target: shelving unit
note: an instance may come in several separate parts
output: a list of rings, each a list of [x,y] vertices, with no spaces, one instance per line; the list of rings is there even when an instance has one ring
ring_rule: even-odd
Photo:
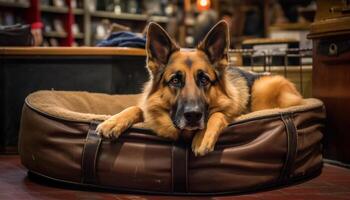
[[[164,25],[169,21],[168,16],[151,16],[144,14],[139,14],[123,13],[117,14],[111,11],[97,10],[92,11],[88,4],[89,0],[76,0],[79,7],[74,8],[70,7],[72,0],[64,0],[65,7],[54,6],[52,1],[49,1],[50,5],[41,4],[41,0],[29,0],[27,4],[16,2],[12,2],[0,0],[0,8],[11,9],[17,10],[21,8],[25,10],[22,17],[24,22],[29,24],[40,21],[44,23],[47,27],[50,23],[51,29],[50,31],[46,31],[44,26],[43,33],[44,40],[48,41],[51,37],[57,40],[60,46],[72,46],[75,42],[80,46],[90,46],[96,43],[93,39],[94,37],[95,25],[99,23],[103,20],[107,20],[111,23],[117,23],[131,27],[132,31],[141,32],[149,21],[154,21]],[[55,18],[61,21],[64,32],[56,31],[53,22]],[[76,23],[79,29],[79,33],[75,34],[74,35],[72,26]]]

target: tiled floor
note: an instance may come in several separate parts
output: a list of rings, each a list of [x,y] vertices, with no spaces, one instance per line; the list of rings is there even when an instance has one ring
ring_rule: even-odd
[[[59,187],[31,181],[27,176],[27,171],[20,163],[18,156],[0,156],[0,200],[15,200],[46,199],[64,199],[62,200],[77,199],[107,200],[111,199],[116,200],[146,200],[150,199],[158,200],[162,199],[166,200],[177,199],[190,199],[194,200],[199,199],[226,200],[230,199],[239,200],[318,200],[350,200],[350,170],[329,165],[325,165],[323,172],[320,176],[310,181],[297,185],[286,187],[281,189],[264,192],[260,192],[247,195],[209,197],[190,197],[182,196],[178,197],[164,196],[139,195],[127,194],[120,194],[104,191],[86,191],[79,189],[68,189],[63,187]]]

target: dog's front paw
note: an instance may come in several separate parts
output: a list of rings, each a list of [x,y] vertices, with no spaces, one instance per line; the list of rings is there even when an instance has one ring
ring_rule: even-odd
[[[214,150],[215,142],[213,139],[205,137],[205,133],[204,132],[200,132],[195,135],[192,142],[192,150],[196,157],[197,156],[203,156],[213,151]]]
[[[118,138],[121,133],[125,131],[128,127],[128,125],[124,122],[121,120],[111,118],[103,122],[97,126],[96,131],[99,135],[105,138]]]

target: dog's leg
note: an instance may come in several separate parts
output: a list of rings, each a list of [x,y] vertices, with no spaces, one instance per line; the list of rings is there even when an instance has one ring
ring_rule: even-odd
[[[168,114],[166,113],[158,112],[150,114],[145,120],[145,123],[147,127],[149,127],[159,136],[167,138],[174,140],[177,140],[179,136],[180,131],[174,126],[172,121]]]
[[[115,115],[98,125],[97,129],[97,133],[104,137],[109,138],[113,137],[116,138],[123,132],[134,124],[143,121],[143,112],[141,108],[137,106],[132,106]]]
[[[217,113],[214,113],[210,116],[208,121],[206,130],[201,131],[194,136],[192,143],[192,149],[195,155],[198,156],[202,156],[214,150],[214,147],[219,136],[221,132],[228,124],[227,120],[224,114],[219,112],[215,112]]]

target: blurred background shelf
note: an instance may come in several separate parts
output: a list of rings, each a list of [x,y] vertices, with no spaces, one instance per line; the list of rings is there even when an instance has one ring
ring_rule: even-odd
[[[45,37],[50,37],[61,38],[65,38],[67,37],[67,33],[64,33],[55,31],[51,31],[49,32],[44,32],[43,35]]]
[[[18,2],[6,1],[2,0],[1,2],[0,0],[0,6],[5,7],[21,8],[28,8],[30,7],[30,3],[29,1],[27,2]]]
[[[41,4],[40,9],[42,12],[57,13],[67,14],[68,12],[68,8],[66,7],[62,7],[50,6],[46,5],[42,5]]]
[[[78,15],[84,15],[85,14],[84,9],[76,8],[73,9],[73,14]]]
[[[168,23],[169,21],[169,17],[165,16],[150,16],[149,19],[149,21],[152,21],[160,23]]]
[[[91,13],[92,18],[93,17],[108,18],[116,19],[127,20],[144,21],[148,20],[146,15],[138,14],[128,14],[130,13],[115,14],[114,12],[102,11],[95,11]]]
[[[73,39],[79,39],[78,46],[95,46],[102,39],[106,38],[116,24],[127,29],[117,29],[117,31],[129,31],[142,34],[148,22],[153,21],[158,23],[165,28],[174,39],[183,47],[194,47],[204,35],[200,33],[207,32],[212,25],[220,19],[224,19],[229,23],[231,31],[231,48],[242,48],[243,41],[255,38],[291,38],[300,40],[300,48],[310,48],[311,43],[305,39],[309,29],[309,25],[313,20],[316,8],[314,0],[296,1],[287,2],[282,0],[265,0],[261,1],[255,0],[245,1],[241,0],[132,0],[10,0],[0,0],[0,25],[3,20],[11,21],[2,24],[7,25],[18,23],[26,23],[43,22],[45,32],[65,29],[66,35],[59,40],[59,46],[72,46],[77,44]],[[58,34],[45,33],[44,37],[59,37]],[[57,21],[61,24],[59,29],[56,29]],[[76,31],[82,33],[75,36]]]
[[[76,39],[84,39],[84,34],[82,33],[77,33],[79,34],[75,34],[72,36]]]

